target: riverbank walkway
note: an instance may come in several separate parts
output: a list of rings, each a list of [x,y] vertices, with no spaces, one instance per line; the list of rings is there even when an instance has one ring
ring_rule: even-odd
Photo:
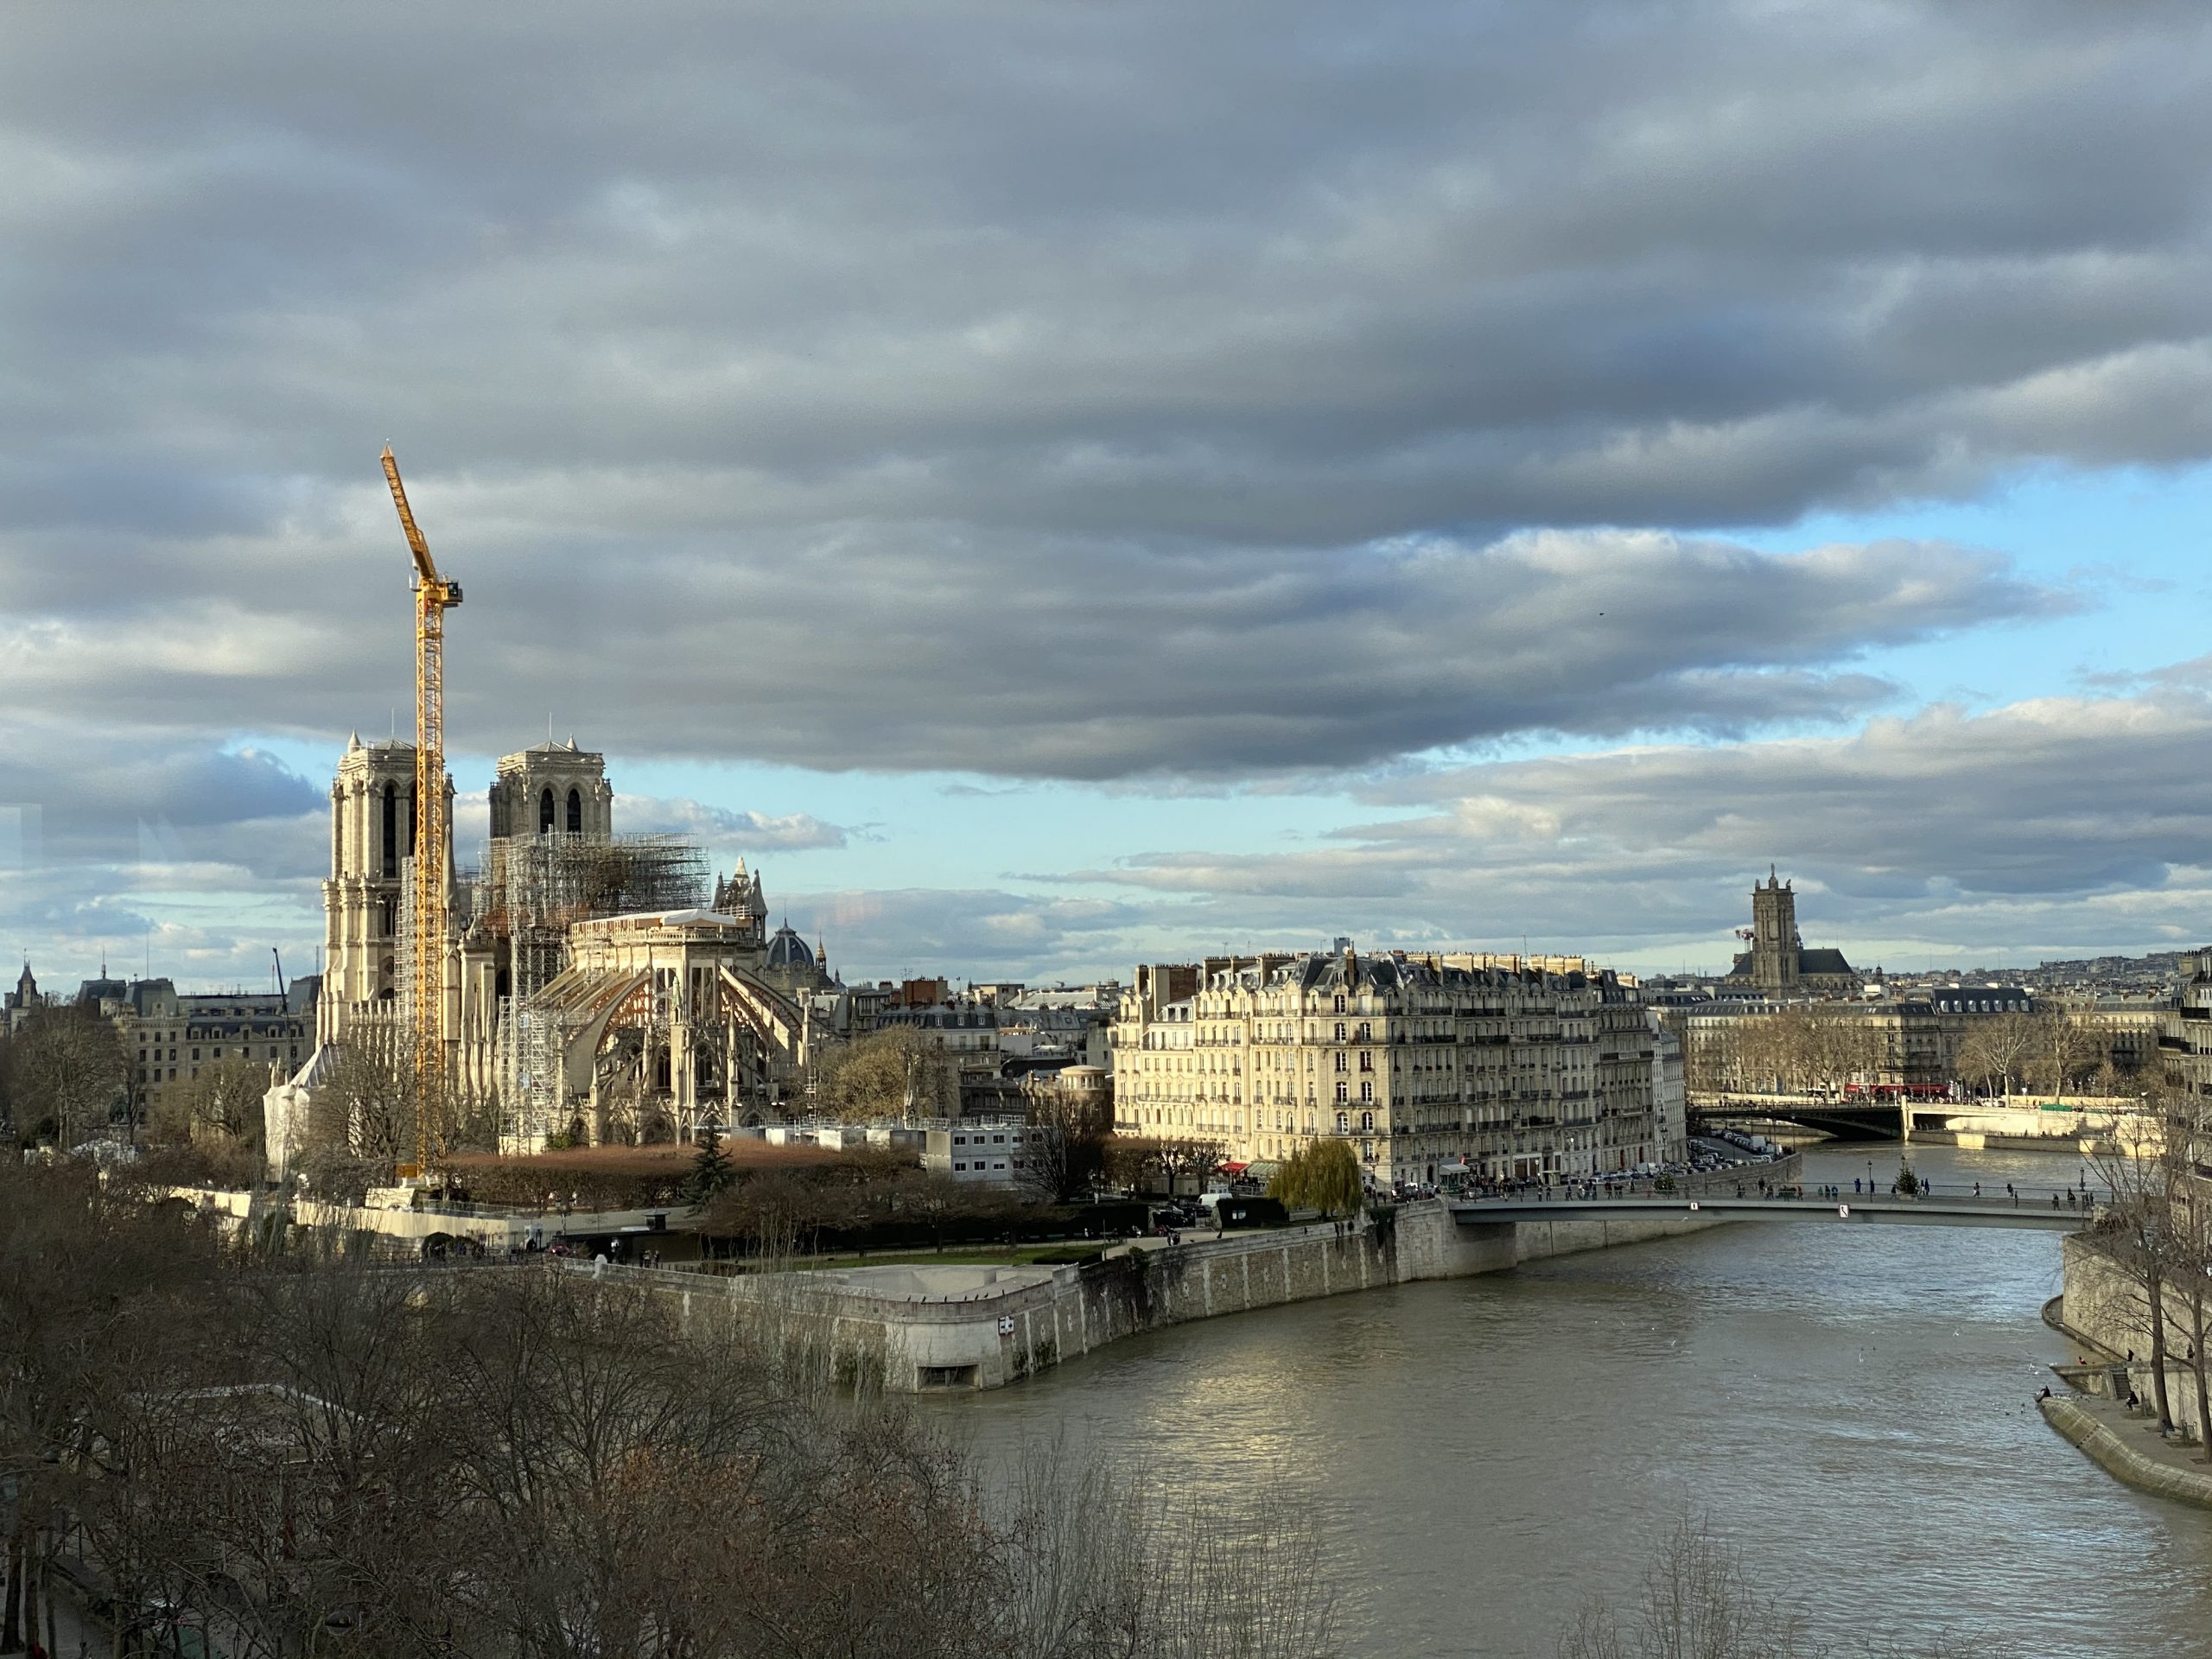
[[[1926,1197],[1885,1194],[1871,1197],[1845,1192],[1840,1197],[1705,1193],[1694,1197],[1523,1195],[1450,1201],[1454,1220],[1463,1225],[1627,1218],[1659,1219],[1695,1215],[1706,1218],[1810,1223],[2003,1227],[2062,1231],[2080,1230],[2094,1218],[2094,1205],[2077,1192],[2069,1205],[2066,1189],[2018,1189],[1975,1197],[1968,1193]]]
[[[2154,1415],[2130,1411],[2123,1402],[2069,1389],[2038,1400],[2042,1413],[2051,1427],[2117,1478],[2144,1491],[2212,1510],[2212,1465],[2201,1460],[2202,1447],[2159,1434]]]

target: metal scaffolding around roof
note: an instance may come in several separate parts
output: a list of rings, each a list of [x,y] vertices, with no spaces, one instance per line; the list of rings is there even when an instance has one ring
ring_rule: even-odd
[[[566,1128],[563,1063],[573,1010],[544,993],[569,965],[569,930],[576,923],[608,916],[696,908],[706,898],[708,874],[704,854],[697,845],[675,835],[598,836],[551,832],[495,840],[477,886],[477,925],[508,946],[509,991],[500,998],[496,1072],[502,1108],[502,1142],[535,1147]]]

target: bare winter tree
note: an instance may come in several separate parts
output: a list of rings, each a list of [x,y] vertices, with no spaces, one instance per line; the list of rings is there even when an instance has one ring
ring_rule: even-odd
[[[1967,1653],[1989,1654],[1986,1644],[1960,1644],[1940,1634],[1911,1644],[1869,1637],[1846,1649],[1816,1639],[1803,1611],[1782,1598],[1767,1596],[1754,1585],[1738,1550],[1716,1536],[1706,1519],[1685,1517],[1651,1553],[1636,1598],[1624,1607],[1599,1598],[1579,1610],[1556,1649],[1560,1659],[1818,1659],[1843,1652],[1901,1659],[1909,1653],[1928,1659],[1955,1659]]]
[[[2024,1014],[2001,1014],[1978,1018],[1960,1043],[1955,1069],[1963,1077],[1986,1085],[1998,1082],[2009,1098],[2014,1081],[2023,1076],[2040,1050],[2040,1039],[2034,1016]]]
[[[26,1140],[49,1138],[66,1149],[94,1137],[111,1122],[130,1071],[123,1038],[115,1026],[94,1014],[72,1006],[35,1009],[9,1043],[10,1091],[19,1133]]]
[[[5,1549],[8,1591],[0,1610],[0,1652],[21,1648],[29,1630],[26,1588],[41,1583],[72,1513],[93,1433],[119,1391],[188,1371],[198,1337],[211,1323],[210,1301],[221,1254],[214,1236],[178,1205],[149,1205],[124,1180],[105,1181],[83,1163],[48,1166],[0,1165],[0,1471],[16,1496]]]
[[[148,1126],[156,1141],[215,1141],[253,1150],[260,1148],[264,1133],[262,1099],[271,1083],[270,1067],[264,1063],[233,1058],[205,1064],[188,1084],[167,1096]]]
[[[1027,1122],[1042,1134],[1033,1136],[1026,1149],[1030,1184],[1042,1197],[1071,1201],[1087,1196],[1105,1176],[1105,1149],[1113,1132],[1113,1109],[1110,1096],[1083,1097],[1052,1092],[1032,1099]]]
[[[2173,1423],[2167,1381],[2168,1354],[2167,1310],[2169,1287],[2190,1267],[2176,1222],[2176,1170],[2156,1139],[2148,1136],[2139,1142],[2122,1137],[2095,1157],[2095,1167],[2110,1194],[2110,1202],[2100,1217],[2096,1237],[2131,1282],[2139,1326],[2146,1338],[2152,1376],[2153,1402],[2162,1432]],[[2162,1086],[2143,1097],[2143,1128],[2163,1129],[2167,1094]]]
[[[2029,1016],[2035,1041],[2027,1064],[2031,1080],[2058,1098],[2105,1058],[2107,1046],[2082,1009],[2053,1001],[2039,1007]]]

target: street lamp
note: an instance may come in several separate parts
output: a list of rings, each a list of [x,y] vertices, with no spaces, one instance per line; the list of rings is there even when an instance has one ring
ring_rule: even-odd
[[[1874,1194],[1874,1173],[1872,1161],[1870,1158],[1867,1161],[1867,1193],[1870,1198]]]

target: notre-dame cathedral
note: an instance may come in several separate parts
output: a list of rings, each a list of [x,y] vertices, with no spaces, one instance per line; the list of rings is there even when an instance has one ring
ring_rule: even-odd
[[[331,785],[330,875],[323,884],[327,952],[313,1057],[269,1097],[271,1155],[280,1162],[317,1114],[317,1093],[347,1053],[404,1054],[415,995],[445,998],[448,1093],[460,1116],[493,1123],[499,1150],[529,1154],[559,1138],[574,1144],[690,1139],[706,1125],[731,1126],[781,1117],[800,1090],[811,1056],[850,1032],[850,1000],[817,950],[786,926],[771,933],[760,876],[743,865],[709,883],[702,852],[677,836],[618,835],[603,755],[553,741],[501,758],[489,792],[488,837],[476,868],[447,868],[448,927],[441,984],[423,988],[408,983],[416,748],[407,741],[365,744],[353,738]],[[451,779],[440,807],[452,822]]]

